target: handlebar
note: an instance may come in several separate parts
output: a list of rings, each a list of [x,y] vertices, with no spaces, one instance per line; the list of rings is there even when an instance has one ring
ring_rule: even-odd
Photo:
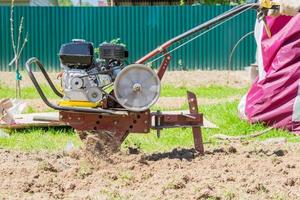
[[[223,21],[233,16],[237,15],[246,10],[252,8],[257,9],[261,8],[259,3],[249,3],[243,5],[237,6],[230,10],[217,16],[210,20],[191,29],[173,38],[162,44],[162,45],[146,55],[137,61],[136,62],[136,63],[141,64],[160,53],[163,52],[169,47],[175,43],[188,37],[189,36],[201,31],[209,29],[217,25]]]

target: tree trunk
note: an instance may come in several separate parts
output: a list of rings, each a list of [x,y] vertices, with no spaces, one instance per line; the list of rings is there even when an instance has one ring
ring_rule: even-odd
[[[16,75],[16,93],[15,95],[17,99],[20,98],[21,98],[21,94],[20,81],[17,76],[17,74]],[[17,73],[19,71],[19,61],[17,58],[15,61],[15,67]]]

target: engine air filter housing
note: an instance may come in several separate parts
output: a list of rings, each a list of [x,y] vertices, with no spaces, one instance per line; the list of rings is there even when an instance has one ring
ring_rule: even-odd
[[[100,58],[103,59],[109,60],[110,59],[120,60],[124,60],[128,58],[128,52],[124,46],[115,44],[105,43],[106,44],[101,44],[99,48],[100,52]]]
[[[65,44],[62,45],[59,54],[60,60],[62,64],[66,66],[71,68],[74,67],[81,68],[85,68],[91,66],[93,61],[93,44],[89,42],[87,42],[80,40],[74,40],[73,42]]]

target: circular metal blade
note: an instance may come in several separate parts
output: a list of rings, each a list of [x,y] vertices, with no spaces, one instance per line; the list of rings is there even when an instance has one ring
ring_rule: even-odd
[[[143,111],[148,109],[158,100],[160,93],[160,81],[156,73],[150,68],[144,65],[140,64],[133,64],[124,68],[118,75],[115,80],[114,85],[114,93],[116,98],[121,105],[125,108],[131,111]]]

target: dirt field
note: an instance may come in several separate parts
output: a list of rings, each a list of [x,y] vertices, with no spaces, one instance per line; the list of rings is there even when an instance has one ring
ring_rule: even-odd
[[[163,84],[170,84],[176,86],[176,87],[185,86],[191,87],[196,86],[220,85],[222,86],[227,85],[233,87],[247,87],[249,84],[249,73],[245,71],[229,71],[231,72],[225,71],[192,71],[188,72],[184,71],[176,71],[172,72],[167,72],[163,79]],[[10,87],[14,87],[15,81],[15,77],[14,72],[0,72],[0,83]],[[31,81],[26,73],[24,71],[23,76],[23,80],[21,83],[22,87],[28,87],[33,86]],[[36,73],[37,78],[41,84],[46,83],[46,82],[41,73]],[[56,73],[49,73],[50,78],[55,82],[56,81],[59,85],[59,81],[56,80]]]
[[[3,199],[111,199],[221,199],[300,199],[300,145],[286,144],[273,144],[266,145],[259,143],[236,143],[207,148],[205,156],[200,156],[192,150],[174,150],[170,152],[147,155],[143,154],[129,154],[124,152],[110,157],[111,160],[93,162],[87,161],[79,152],[68,155],[61,153],[50,154],[41,152],[37,153],[29,153],[0,149],[0,194]]]
[[[82,199],[117,200],[171,200],[175,199],[194,200],[208,199],[213,200],[222,199],[229,200],[233,199],[254,200],[269,199],[280,200],[300,200],[300,145],[282,142],[278,144],[272,142],[266,143],[252,141],[252,142],[223,143],[216,146],[205,145],[206,151],[205,156],[200,156],[192,149],[175,149],[170,152],[163,152],[151,154],[140,153],[134,149],[127,152],[121,152],[113,155],[91,160],[86,159],[92,157],[80,150],[67,154],[63,152],[50,153],[46,152],[23,152],[14,150],[0,149],[0,199]],[[168,72],[163,82],[167,84],[190,87],[212,85],[239,87],[243,88],[250,84],[247,72],[235,72],[197,71],[195,72]],[[166,108],[179,108],[187,101],[182,97],[162,97],[157,105]],[[241,96],[231,96],[227,98],[212,99],[198,98],[202,105],[226,102],[237,100]],[[0,83],[11,87],[14,82],[14,75],[10,73],[0,73]],[[27,102],[38,110],[48,109],[40,100],[32,99]],[[33,86],[28,77],[24,74],[23,87]],[[56,74],[52,73],[50,77],[54,78]]]

